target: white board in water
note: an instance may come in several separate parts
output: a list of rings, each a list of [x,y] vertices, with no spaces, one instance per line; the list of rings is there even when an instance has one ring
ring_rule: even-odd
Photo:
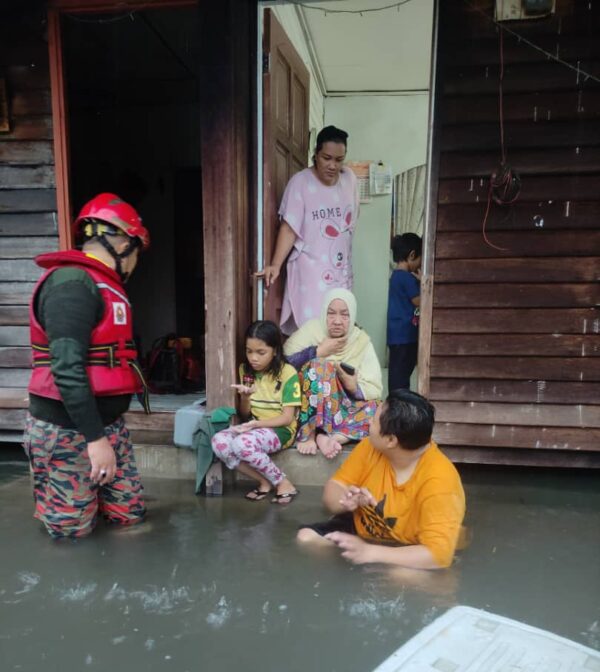
[[[373,671],[375,672],[600,672],[600,653],[580,644],[546,631],[474,608],[459,606],[451,609],[433,622],[401,647]]]

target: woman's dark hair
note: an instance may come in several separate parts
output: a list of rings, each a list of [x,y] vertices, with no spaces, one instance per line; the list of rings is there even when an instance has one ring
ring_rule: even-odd
[[[323,128],[319,133],[316,140],[315,155],[321,150],[324,143],[331,142],[340,143],[347,147],[347,143],[348,133],[331,125]]]
[[[383,436],[395,436],[403,449],[410,450],[415,450],[427,444],[431,439],[435,417],[435,410],[432,404],[421,395],[406,389],[398,389],[391,392],[385,402],[380,418],[380,431]]]
[[[266,371],[277,378],[280,374],[286,360],[283,353],[283,341],[282,334],[278,326],[274,322],[267,320],[258,320],[249,325],[245,334],[245,342],[250,338],[254,338],[262,341],[268,346],[274,348],[274,357]],[[253,369],[246,360],[244,363],[244,373],[252,373]]]
[[[413,250],[416,258],[422,256],[422,241],[421,237],[413,233],[404,233],[404,234],[394,236],[391,247],[393,256],[394,262],[406,261],[410,254]]]

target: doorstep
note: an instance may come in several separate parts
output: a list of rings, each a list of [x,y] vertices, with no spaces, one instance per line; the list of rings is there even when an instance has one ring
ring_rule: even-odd
[[[194,481],[196,472],[196,453],[190,449],[177,447],[173,445],[163,445],[135,443],[135,455],[138,468],[142,477],[156,477]],[[347,446],[342,453],[332,460],[328,460],[320,453],[313,456],[306,456],[299,453],[294,446],[274,455],[273,459],[279,468],[283,470],[293,483],[299,487],[304,486],[322,486],[341,464],[352,448]]]

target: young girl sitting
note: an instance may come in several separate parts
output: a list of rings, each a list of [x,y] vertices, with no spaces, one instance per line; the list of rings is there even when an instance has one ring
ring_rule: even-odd
[[[248,327],[245,337],[246,360],[240,367],[241,384],[232,385],[239,394],[238,415],[245,422],[217,433],[212,440],[213,452],[231,469],[235,469],[258,481],[258,486],[246,494],[246,500],[259,501],[265,498],[275,489],[272,503],[289,504],[298,493],[295,487],[282,471],[274,464],[269,455],[291,445],[295,437],[297,425],[297,411],[301,403],[300,385],[297,371],[284,360],[281,332],[276,324],[270,321],[256,321]]]

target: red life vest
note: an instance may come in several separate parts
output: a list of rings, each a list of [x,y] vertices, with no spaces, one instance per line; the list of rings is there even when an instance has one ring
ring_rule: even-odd
[[[143,378],[137,362],[137,353],[133,337],[131,306],[117,272],[101,262],[77,250],[38,255],[35,260],[38,265],[47,269],[35,287],[29,309],[31,342],[33,358],[33,369],[28,392],[47,398],[63,400],[50,369],[51,360],[47,335],[35,315],[34,306],[41,286],[52,272],[61,267],[73,267],[80,268],[90,275],[99,290],[105,306],[103,317],[91,333],[86,368],[91,388],[95,396],[112,396],[137,393],[143,390]]]

